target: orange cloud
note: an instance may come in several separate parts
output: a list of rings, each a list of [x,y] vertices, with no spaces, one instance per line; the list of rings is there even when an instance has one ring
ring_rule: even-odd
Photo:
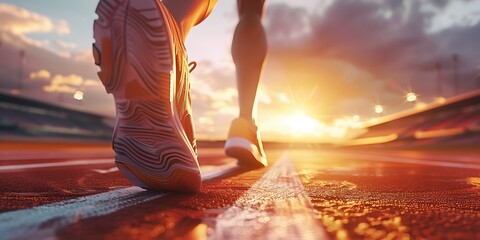
[[[50,84],[44,87],[44,91],[49,92],[67,92],[72,93],[76,91],[75,87],[80,86],[83,82],[83,78],[80,76],[73,74],[66,76],[59,75],[55,75],[53,79],[51,80]]]
[[[101,85],[98,80],[86,79],[80,76],[75,74],[65,76],[63,75],[56,75],[51,79],[50,84],[43,87],[44,92],[60,92],[73,93],[79,89],[87,87],[91,87],[96,88]],[[41,71],[36,73],[31,73],[35,76],[38,74],[42,74],[47,75]]]
[[[31,72],[30,75],[30,79],[45,79],[49,80],[51,77],[51,73],[48,71],[44,69],[42,69],[36,72]]]

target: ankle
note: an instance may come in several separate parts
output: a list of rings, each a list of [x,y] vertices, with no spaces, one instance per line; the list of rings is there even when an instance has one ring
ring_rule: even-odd
[[[250,116],[251,117],[246,116],[248,117],[242,116],[241,115],[238,117],[245,120],[254,126],[256,126],[256,122],[254,118]]]

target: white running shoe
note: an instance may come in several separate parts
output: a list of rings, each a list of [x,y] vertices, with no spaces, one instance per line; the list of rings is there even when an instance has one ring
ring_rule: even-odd
[[[187,55],[176,22],[160,0],[100,0],[96,11],[98,18],[94,24],[94,37],[96,41],[92,47],[96,63],[101,69],[99,76],[107,92],[113,94],[117,113],[116,125],[113,136],[113,148],[115,152],[115,161],[118,168],[133,184],[150,190],[191,192],[200,190],[201,178],[197,158],[193,124],[190,106],[190,87]]]
[[[225,144],[225,151],[228,156],[238,159],[238,164],[241,165],[251,167],[263,167],[268,166],[266,155],[263,149],[262,141],[261,141],[259,132],[257,127],[249,121],[243,118],[238,118],[232,121],[227,140]]]

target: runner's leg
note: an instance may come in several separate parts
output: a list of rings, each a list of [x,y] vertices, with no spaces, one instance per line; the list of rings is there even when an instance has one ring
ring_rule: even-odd
[[[226,155],[238,159],[238,164],[250,167],[266,167],[268,164],[258,129],[255,123],[256,111],[256,95],[261,73],[266,55],[267,47],[265,32],[261,22],[264,8],[265,0],[238,0],[239,21],[235,31],[232,46],[232,55],[236,68],[239,103],[239,117],[232,121],[225,146]]]
[[[206,18],[211,12],[217,1],[218,0],[163,0],[163,3],[174,17],[182,31],[184,39],[184,41],[192,27],[198,24]]]
[[[256,109],[256,95],[261,73],[267,50],[267,45],[265,31],[262,25],[261,20],[264,10],[264,6],[265,0],[238,0],[239,21],[235,31],[232,46],[232,55],[236,68],[238,93],[239,101],[240,117],[248,120],[254,122]]]

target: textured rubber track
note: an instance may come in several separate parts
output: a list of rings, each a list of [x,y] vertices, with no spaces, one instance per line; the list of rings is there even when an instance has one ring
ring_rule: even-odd
[[[113,146],[117,167],[133,184],[148,189],[160,191],[180,191],[185,192],[198,191],[201,185],[201,178],[196,154],[188,139],[181,123],[176,105],[175,96],[177,82],[176,77],[175,49],[172,32],[174,20],[160,1],[152,0],[100,0],[96,11],[98,18],[94,24],[94,39],[93,52],[96,64],[100,66],[99,76],[107,92],[113,94],[117,111],[117,120],[113,137]]]

